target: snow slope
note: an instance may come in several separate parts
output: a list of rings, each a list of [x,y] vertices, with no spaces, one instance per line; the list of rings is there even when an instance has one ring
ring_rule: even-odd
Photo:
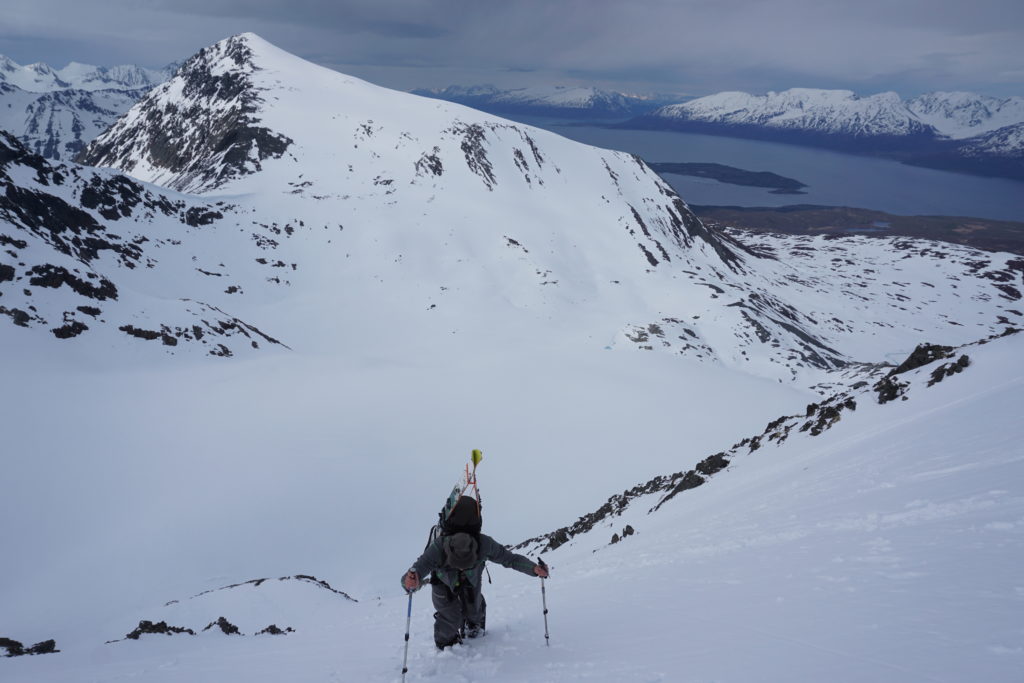
[[[1020,361],[1024,340],[1020,334],[953,351],[954,355],[897,376],[908,399],[879,404],[871,391],[856,394],[857,406],[816,437],[797,431],[784,441],[741,455],[704,485],[681,493],[650,515],[645,511],[663,495],[643,496],[615,517],[545,556],[555,571],[547,586],[551,648],[545,648],[538,582],[497,568],[488,587],[489,631],[484,638],[438,655],[430,637],[431,611],[424,591],[414,595],[408,681],[523,681],[792,681],[1015,681],[1024,657],[1023,592],[1017,569],[1024,554],[1024,460],[1018,446],[1023,435],[1015,410],[1024,396]],[[168,595],[177,599],[124,606],[121,619],[56,654],[1,662],[16,680],[50,681],[143,679],[148,681],[279,680],[400,680],[406,603],[391,567],[380,566],[388,588],[349,600],[310,580],[270,580],[227,588],[223,579],[211,593]],[[169,625],[193,629],[198,635],[149,635],[104,645],[102,639],[121,639],[141,619],[166,619]],[[940,365],[949,367],[960,354],[970,356],[965,369],[926,386]],[[221,616],[243,629],[239,636],[202,628]],[[282,636],[253,635],[270,620],[297,630]],[[614,545],[607,542],[628,523],[635,531]],[[678,458],[684,468],[701,454],[691,452]]]

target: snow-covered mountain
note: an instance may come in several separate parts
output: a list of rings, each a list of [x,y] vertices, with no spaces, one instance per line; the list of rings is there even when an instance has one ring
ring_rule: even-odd
[[[761,96],[740,92],[724,92],[661,108],[625,124],[634,127],[658,128],[772,139],[786,142],[829,146],[849,151],[891,154],[909,163],[950,168],[990,175],[1024,176],[1024,146],[1015,135],[1004,133],[992,144],[989,137],[1024,122],[1024,98],[1016,97],[1001,99],[960,92],[935,92],[904,101],[894,91],[861,97],[851,91],[796,88]]]
[[[933,92],[910,99],[906,103],[906,107],[922,122],[932,126],[942,135],[954,139],[961,139],[983,135],[1004,127],[1024,122],[1024,97],[996,98],[965,92]]]
[[[759,96],[741,92],[724,92],[660,108],[649,116],[669,120],[694,121],[727,125],[763,126],[774,128],[858,137],[932,135],[933,131],[908,110],[896,92],[887,92],[861,98],[848,90],[822,90],[798,88]]]
[[[14,680],[396,680],[407,604],[397,579],[415,558],[468,448],[480,447],[486,531],[507,544],[547,533],[640,481],[672,483],[552,551],[548,594],[553,645],[544,647],[537,583],[520,575],[492,570],[487,637],[451,653],[434,654],[426,595],[415,595],[409,680],[677,680],[679,676],[738,681],[810,679],[924,681],[954,670],[996,681],[1017,670],[1020,485],[1020,335],[1002,336],[886,378],[922,340],[952,347],[999,335],[1023,318],[1024,260],[926,240],[780,236],[711,230],[642,161],[449,103],[390,91],[306,62],[246,33],[198,52],[84,151],[80,159],[101,168],[47,161],[10,136],[0,138],[0,330],[5,438],[0,515],[9,525],[0,572],[0,644],[60,652],[2,660]],[[649,517],[645,503],[681,491]]]
[[[146,291],[166,301],[201,302],[287,346],[327,343],[338,332],[331,323],[313,335],[287,300],[304,300],[314,321],[325,304],[309,304],[312,292],[380,290],[373,315],[416,320],[438,340],[478,316],[481,292],[503,292],[505,307],[486,306],[500,319],[492,324],[538,340],[551,339],[551,319],[596,347],[654,350],[743,368],[758,375],[806,386],[822,381],[822,371],[880,361],[890,349],[911,346],[922,336],[961,344],[1020,320],[1021,259],[924,241],[900,240],[753,237],[746,240],[706,229],[667,184],[635,158],[573,143],[557,136],[451,105],[382,89],[299,60],[249,34],[207,48],[185,63],[174,78],[156,88],[83,152],[84,163],[115,168],[143,181],[203,197],[179,197],[123,179],[132,198],[148,192],[155,203],[176,207],[159,215],[102,205],[80,188],[113,178],[73,167],[61,170],[11,151],[12,163],[42,166],[47,174],[73,177],[70,195],[21,166],[8,172],[9,183],[48,201],[76,201],[97,228],[133,245],[155,275],[134,273],[130,263],[101,254],[85,264],[120,291]],[[187,315],[158,313],[137,300],[106,304],[121,313],[118,323],[86,319],[58,294],[44,302],[21,285],[42,263],[71,268],[50,258],[47,237],[10,235],[27,245],[35,263],[12,268],[5,305],[23,324],[56,331],[74,320],[101,338],[136,344],[121,328],[128,325],[182,342],[167,351],[221,352],[220,341],[191,332]],[[355,318],[365,316],[365,296],[341,296],[328,305],[343,305]],[[187,215],[201,216],[210,227],[179,224]],[[32,223],[19,216],[14,227],[32,232]],[[284,309],[267,310],[268,295]]]
[[[170,77],[178,65],[172,65],[160,71],[134,66],[97,67],[73,62],[63,69],[55,70],[44,64],[21,66],[0,55],[0,128],[16,136],[34,152],[52,160],[72,160],[86,144],[106,129],[152,87]]]
[[[161,69],[149,69],[135,65],[121,65],[110,67],[98,66],[73,62],[58,70],[44,63],[37,63],[26,66],[19,65],[8,57],[0,55],[0,81],[28,92],[42,93],[64,90],[128,90],[149,89],[170,77],[178,66],[173,64]]]
[[[502,90],[489,85],[473,86],[450,86],[445,88],[412,90],[413,94],[459,103],[485,111],[497,113],[584,118],[609,118],[638,115],[651,111],[666,102],[660,99],[616,92],[585,86],[540,86]]]
[[[1019,158],[1021,150],[1024,149],[1024,122],[1005,126],[984,134],[979,135],[966,139],[959,149],[962,155],[972,157],[1004,157],[1010,159]]]

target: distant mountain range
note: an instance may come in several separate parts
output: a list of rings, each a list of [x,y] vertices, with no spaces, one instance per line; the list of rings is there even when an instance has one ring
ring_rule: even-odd
[[[70,160],[90,141],[106,129],[152,87],[167,80],[177,68],[176,63],[158,71],[132,65],[108,67],[90,65],[73,62],[58,71],[43,62],[23,66],[0,54],[0,128],[9,131],[17,137],[32,151],[50,160]]]
[[[911,164],[984,175],[1024,179],[1024,97],[997,98],[963,92],[935,92],[905,100],[893,91],[861,97],[850,91],[797,88],[758,96],[743,92],[723,92],[679,103],[678,96],[630,94],[582,86],[544,86],[509,89],[480,85],[412,90],[413,94],[463,104],[489,113],[589,120],[620,120],[625,128],[681,131],[786,142],[890,157]],[[42,62],[24,66],[0,55],[0,128],[9,131],[33,152],[53,161],[71,160],[155,86],[167,81],[179,67],[176,63],[159,70],[130,65],[106,67],[73,62],[58,70]]]
[[[894,91],[861,97],[848,90],[822,90],[798,88],[759,96],[741,92],[723,92],[682,103],[665,106],[624,123],[623,127],[706,133],[828,147],[851,152],[887,155],[908,163],[986,175],[1024,179],[1024,97],[996,98],[961,92],[935,92],[904,101]]]
[[[592,87],[572,86],[543,86],[502,90],[490,85],[472,86],[451,86],[441,89],[417,89],[410,92],[417,95],[459,103],[492,113],[583,118],[611,118],[637,116],[648,113],[677,99],[669,96],[645,96],[609,91]]]

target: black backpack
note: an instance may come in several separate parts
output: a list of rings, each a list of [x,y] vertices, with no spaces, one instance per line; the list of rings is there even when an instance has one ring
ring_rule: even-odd
[[[439,513],[439,522],[431,528],[426,546],[429,547],[431,543],[439,537],[448,536],[458,533],[468,533],[479,542],[479,538],[482,528],[482,522],[481,505],[478,499],[471,496],[459,496],[456,500],[453,494]]]

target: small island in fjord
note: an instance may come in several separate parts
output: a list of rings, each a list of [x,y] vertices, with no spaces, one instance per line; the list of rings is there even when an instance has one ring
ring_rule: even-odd
[[[646,162],[650,168],[659,174],[664,173],[710,178],[722,182],[736,185],[769,188],[773,194],[805,194],[802,190],[807,185],[797,180],[766,171],[750,171],[721,164],[713,163]]]

